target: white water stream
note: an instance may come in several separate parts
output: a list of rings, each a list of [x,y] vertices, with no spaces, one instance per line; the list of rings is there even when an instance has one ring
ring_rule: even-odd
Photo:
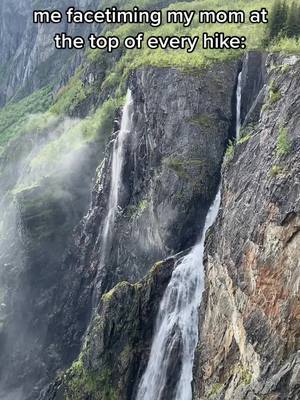
[[[221,195],[220,189],[207,215],[203,232],[200,240],[189,253],[178,261],[161,302],[156,322],[156,327],[148,365],[139,385],[136,400],[173,400],[171,397],[166,398],[165,390],[169,380],[170,364],[175,361],[172,357],[178,348],[178,343],[182,341],[179,349],[181,358],[180,375],[175,391],[174,400],[188,400],[192,400],[192,387],[194,356],[198,340],[198,314],[204,288],[204,274],[203,259],[205,239],[207,231],[215,221],[219,211]],[[240,139],[241,119],[242,72],[239,73],[236,94],[236,140]]]
[[[131,90],[128,90],[122,116],[120,130],[117,136],[114,140],[113,145],[112,158],[111,165],[110,188],[107,206],[107,212],[103,223],[103,227],[101,235],[101,252],[100,265],[96,279],[96,286],[94,290],[92,301],[93,309],[96,309],[99,300],[98,296],[101,283],[99,280],[99,275],[105,263],[109,245],[111,242],[114,224],[119,205],[119,196],[122,183],[122,176],[125,151],[124,146],[127,138],[131,130],[133,113],[133,102]]]
[[[192,400],[192,373],[195,351],[198,340],[198,310],[201,302],[204,285],[204,276],[203,259],[205,236],[208,229],[214,222],[217,216],[220,204],[220,191],[219,191],[208,213],[201,239],[187,255],[180,259],[177,263],[171,279],[161,302],[156,324],[156,329],[148,365],[140,383],[137,396],[137,400],[171,400],[164,398],[163,392],[168,378],[167,374],[171,359],[172,352],[178,340],[182,340],[182,367],[178,384],[176,390],[175,400]]]
[[[129,89],[128,91],[125,104],[123,110],[120,131],[113,144],[113,150],[111,168],[111,175],[110,190],[108,204],[108,209],[106,217],[104,221],[102,235],[102,245],[101,264],[104,262],[107,250],[107,246],[110,240],[111,232],[114,225],[116,215],[118,208],[120,187],[122,183],[122,172],[124,160],[124,145],[127,137],[130,132],[132,124],[133,108],[133,101],[131,92]]]
[[[241,122],[241,107],[242,87],[242,71],[241,71],[238,76],[238,81],[236,93],[236,138],[237,142],[240,138]]]

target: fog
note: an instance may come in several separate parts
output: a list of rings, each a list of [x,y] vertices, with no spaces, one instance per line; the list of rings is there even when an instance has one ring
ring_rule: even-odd
[[[51,118],[42,129],[34,129],[8,145],[0,157],[0,396],[1,400],[26,400],[34,382],[41,386],[45,377],[46,367],[39,358],[47,328],[42,322],[36,326],[32,325],[40,311],[43,319],[48,310],[51,285],[51,269],[55,270],[54,263],[59,264],[63,250],[67,242],[58,244],[56,240],[47,241],[47,236],[35,237],[37,231],[46,228],[37,226],[40,220],[45,223],[51,210],[47,203],[47,199],[63,212],[63,216],[70,225],[70,237],[72,226],[77,224],[88,206],[90,189],[96,165],[101,161],[101,150],[94,144],[89,144],[85,133],[81,131],[81,120],[66,118]],[[31,116],[32,121],[39,121],[42,116]],[[40,256],[41,262],[31,257],[36,254]],[[38,264],[32,266],[32,261]]]

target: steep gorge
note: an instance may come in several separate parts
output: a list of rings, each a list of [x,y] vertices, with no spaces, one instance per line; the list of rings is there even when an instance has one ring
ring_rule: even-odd
[[[144,397],[142,378],[157,372],[151,363],[152,345],[158,343],[169,362],[161,368],[163,384],[159,391],[160,400],[184,400],[177,385],[183,366],[183,353],[189,360],[186,398],[198,400],[221,399],[298,399],[299,393],[299,171],[299,57],[248,52],[243,59],[211,62],[208,67],[180,69],[145,66],[133,70],[122,86],[131,93],[123,110],[109,110],[97,136],[87,141],[86,136],[103,114],[94,113],[98,105],[110,104],[113,89],[101,86],[107,71],[100,60],[81,70],[80,92],[84,98],[69,109],[69,116],[38,115],[38,126],[0,149],[0,356],[0,400],[131,400]],[[42,45],[49,32],[29,26],[7,25],[11,17],[7,0],[0,4],[1,13],[0,34],[4,44],[0,52],[3,62],[16,66],[9,71],[1,70],[0,105],[16,100],[51,82],[56,93],[84,60],[84,55],[68,53],[59,59]],[[173,312],[173,301],[182,306],[180,294],[190,297],[199,294],[193,307],[170,327],[170,335],[160,336],[161,342],[153,341],[159,330],[159,321]],[[205,280],[199,278],[206,228],[207,215],[222,179],[220,212],[213,227],[208,229],[204,260]],[[193,395],[189,388],[197,326],[197,308],[200,303],[199,338],[193,370]],[[17,16],[29,13],[23,2],[12,2]],[[239,81],[241,85],[240,113],[236,113],[236,92]],[[183,322],[191,340],[187,345],[178,326]],[[64,151],[65,142],[75,139],[74,146]],[[88,7],[92,2],[78,0],[78,6]],[[186,285],[186,291],[179,291],[178,280]],[[45,77],[37,71],[45,72],[45,63],[51,70]],[[237,144],[230,144],[240,127]],[[31,76],[41,77],[31,86]],[[60,145],[59,157],[52,156]],[[201,247],[195,246],[202,234]],[[75,128],[75,135],[64,135]],[[5,26],[11,34],[4,35]],[[236,119],[241,116],[241,128]],[[159,398],[154,390],[151,397]],[[21,38],[22,29],[28,33]],[[66,59],[70,68],[64,69]]]
[[[195,399],[298,399],[300,394],[299,379],[299,247],[299,81],[299,58],[294,56],[287,57],[270,55],[267,59],[267,83],[255,104],[264,103],[259,119],[248,116],[252,123],[244,127],[244,137],[236,147],[233,157],[223,168],[223,190],[221,208],[217,221],[208,238],[206,259],[206,296],[201,309],[198,360],[195,366]],[[252,113],[259,115],[253,106]]]
[[[216,224],[209,232],[206,249],[206,288],[200,314],[200,334],[194,369],[194,399],[225,399],[233,397],[239,399],[297,399],[299,394],[297,352],[297,266],[299,261],[298,230],[297,222],[299,194],[299,185],[297,179],[299,173],[298,148],[298,120],[293,107],[298,98],[298,59],[294,57],[267,56],[252,52],[245,58],[242,76],[242,102],[245,111],[242,132],[233,154],[226,155],[223,169],[221,209]],[[136,397],[137,387],[148,362],[150,347],[155,329],[154,323],[162,296],[176,263],[183,256],[179,255],[157,265],[145,279],[136,284],[124,282],[102,297],[97,315],[85,340],[80,358],[49,390],[43,399],[61,399],[66,395],[73,399],[132,399]],[[169,380],[162,398],[175,398],[176,377],[182,366],[180,340],[171,352],[173,370],[168,371]],[[250,98],[251,76],[261,76],[260,82],[252,81],[256,88]],[[283,133],[289,145],[283,150],[280,144]],[[257,185],[251,192],[242,189],[244,180],[246,186]],[[272,96],[275,86],[280,95],[275,102]],[[153,281],[163,290],[153,292]],[[261,251],[255,246],[255,240],[260,240]],[[237,198],[234,202],[234,187],[238,189]],[[253,174],[258,174],[262,178],[253,180]],[[226,244],[223,240],[232,240],[233,244]],[[266,262],[271,270],[266,272]],[[249,212],[254,218],[249,219]]]
[[[132,77],[130,83],[133,99],[133,115],[130,132],[124,144],[125,158],[119,195],[119,210],[115,219],[112,245],[107,249],[106,264],[101,262],[102,228],[106,215],[110,182],[113,142],[108,149],[108,155],[100,171],[93,196],[92,207],[84,222],[79,244],[77,265],[72,261],[65,279],[58,291],[58,313],[53,322],[57,335],[55,339],[64,352],[69,355],[70,349],[75,343],[70,334],[79,333],[77,347],[79,351],[80,339],[86,328],[80,316],[92,312],[90,303],[96,276],[99,297],[121,281],[128,281],[122,289],[130,288],[144,276],[155,262],[171,255],[187,249],[194,244],[203,226],[207,211],[216,193],[220,177],[220,167],[227,141],[231,134],[233,116],[232,105],[235,89],[238,64],[234,62],[215,66],[214,70],[199,71],[199,76],[190,76],[174,70],[149,68],[137,71]],[[131,396],[136,387],[132,382],[125,382],[122,387],[115,379],[124,380],[115,370],[106,377],[108,381],[103,389],[97,386],[99,394],[105,396],[106,387],[116,388],[117,397]],[[130,361],[130,368],[139,375],[143,368],[146,342],[136,349],[137,357]],[[99,309],[90,330],[90,335],[94,337],[93,331],[101,329],[96,318],[113,319],[113,315],[107,315],[103,308],[101,300]],[[116,358],[132,344],[122,340],[122,347],[110,356]],[[100,366],[95,362],[92,367],[93,373],[102,375]],[[152,313],[148,323],[153,331],[156,313]],[[108,362],[104,354],[104,368],[111,369],[113,361]],[[214,98],[216,89],[219,93],[218,101],[207,101],[208,96]],[[159,300],[150,294],[149,303],[155,302],[156,310]],[[226,80],[213,80],[220,73],[227,76]],[[123,333],[118,331],[110,333],[117,336],[112,343]],[[105,353],[103,346],[109,346],[105,341],[98,350]],[[97,338],[93,348],[97,349],[100,345]],[[147,341],[151,340],[150,332],[140,334],[148,336]],[[202,93],[206,93],[206,101],[201,101]],[[80,303],[86,308],[78,309],[78,297]],[[140,307],[150,307],[145,300]],[[111,298],[107,293],[102,299]],[[125,318],[116,313],[116,318]],[[98,359],[97,351],[93,357]],[[125,316],[127,311],[123,308]],[[135,315],[138,323],[139,317]]]

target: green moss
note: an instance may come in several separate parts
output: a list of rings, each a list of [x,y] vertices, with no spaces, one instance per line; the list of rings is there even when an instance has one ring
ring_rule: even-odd
[[[108,292],[102,295],[102,301],[107,302],[111,301],[112,299],[119,290],[123,288],[126,288],[131,285],[130,283],[126,281],[123,281],[119,283],[113,288]]]
[[[66,392],[66,400],[81,400],[87,397],[94,400],[117,400],[118,398],[116,390],[111,387],[111,372],[108,368],[101,371],[90,371],[84,367],[82,359],[80,359],[73,363],[72,366],[67,373]]]
[[[237,142],[238,145],[248,142],[252,137],[252,135],[250,134],[244,134]]]
[[[246,386],[250,384],[252,380],[252,374],[249,370],[244,368],[244,369],[241,370],[241,380],[242,384]]]
[[[138,218],[150,207],[150,203],[148,199],[143,199],[136,205],[131,205],[127,207],[126,213],[129,218]]]
[[[291,150],[291,144],[288,137],[288,132],[286,128],[281,127],[279,131],[278,139],[277,140],[276,153],[278,157],[283,157],[289,154]]]
[[[207,114],[202,114],[204,115],[199,115],[189,119],[189,122],[194,125],[199,126],[206,128],[210,128],[214,124],[215,120],[212,116]]]
[[[225,164],[231,163],[230,162],[233,160],[235,152],[235,142],[230,140],[225,153],[225,160],[224,158]]]
[[[270,86],[269,93],[269,105],[272,105],[279,101],[281,99],[282,95],[280,91],[275,82],[276,81],[272,81]]]
[[[146,199],[144,199],[140,201],[138,205],[138,209],[140,213],[144,213],[142,212],[147,209],[149,206],[149,201]]]
[[[274,178],[280,175],[284,174],[284,167],[283,167],[280,165],[273,165],[270,171],[270,176]]]
[[[163,162],[167,167],[168,168],[174,171],[179,178],[184,179],[189,179],[189,180],[193,179],[191,172],[195,167],[198,168],[203,166],[204,162],[203,160],[197,159],[184,160],[171,156],[164,160]]]
[[[158,263],[157,261],[151,269],[150,274],[154,273],[157,269],[159,269],[163,266],[164,262],[163,261],[159,261]]]
[[[35,129],[36,125],[34,120],[31,115],[41,113],[48,109],[52,103],[51,87],[47,87],[35,92],[22,100],[16,103],[9,104],[0,110],[0,147],[6,145],[9,140],[14,139],[27,132],[31,129],[31,124]]]
[[[271,90],[269,92],[269,101],[270,105],[272,105],[280,100],[282,96],[280,91],[278,90],[275,91]]]
[[[211,389],[208,394],[208,398],[211,399],[217,395],[222,391],[224,385],[220,383],[215,383],[211,388]]]

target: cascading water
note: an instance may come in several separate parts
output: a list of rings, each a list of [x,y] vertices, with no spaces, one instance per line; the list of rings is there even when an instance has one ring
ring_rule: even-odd
[[[201,301],[204,285],[204,274],[202,261],[203,259],[205,236],[207,231],[215,221],[220,205],[220,191],[219,191],[207,215],[205,225],[200,242],[194,246],[190,253],[177,261],[172,277],[161,302],[156,325],[156,330],[150,356],[149,362],[138,389],[137,400],[166,400],[163,392],[167,382],[168,376],[167,376],[173,350],[178,340],[182,340],[181,347],[182,367],[174,398],[176,400],[191,400],[192,396],[192,371],[195,351],[198,340],[198,311]]]
[[[204,274],[203,259],[205,239],[207,231],[213,224],[218,214],[221,198],[221,188],[218,193],[207,215],[201,239],[187,255],[177,261],[173,274],[161,302],[157,319],[155,332],[148,365],[139,385],[136,400],[192,400],[192,388],[194,356],[198,340],[198,311],[201,303],[204,286]],[[180,353],[179,367],[181,368],[177,386],[170,396],[166,399],[166,389],[170,376],[170,366],[174,352],[178,351],[178,343],[180,343],[179,349]],[[242,72],[239,73],[236,95],[236,140],[240,138],[241,120]],[[176,361],[178,361],[178,353]]]
[[[122,182],[122,173],[124,158],[124,145],[127,137],[130,132],[132,124],[133,108],[133,102],[131,90],[128,90],[125,104],[123,110],[120,130],[118,136],[114,139],[111,166],[111,172],[110,189],[107,208],[107,213],[103,224],[103,228],[101,238],[101,250],[100,271],[105,261],[109,244],[111,241],[111,236],[119,203],[119,195]],[[94,293],[94,297],[93,302],[95,307],[97,304],[97,289]]]
[[[238,76],[238,81],[236,95],[236,140],[239,140],[240,136],[241,124],[241,107],[242,87],[242,71],[241,71]]]
[[[104,260],[106,253],[108,241],[109,241],[111,228],[113,227],[116,214],[118,208],[119,192],[121,184],[123,162],[124,160],[124,144],[127,137],[131,130],[133,110],[133,103],[131,91],[128,90],[126,101],[123,111],[120,130],[119,134],[114,141],[111,168],[111,180],[108,204],[108,211],[104,223],[102,234],[102,259]]]

